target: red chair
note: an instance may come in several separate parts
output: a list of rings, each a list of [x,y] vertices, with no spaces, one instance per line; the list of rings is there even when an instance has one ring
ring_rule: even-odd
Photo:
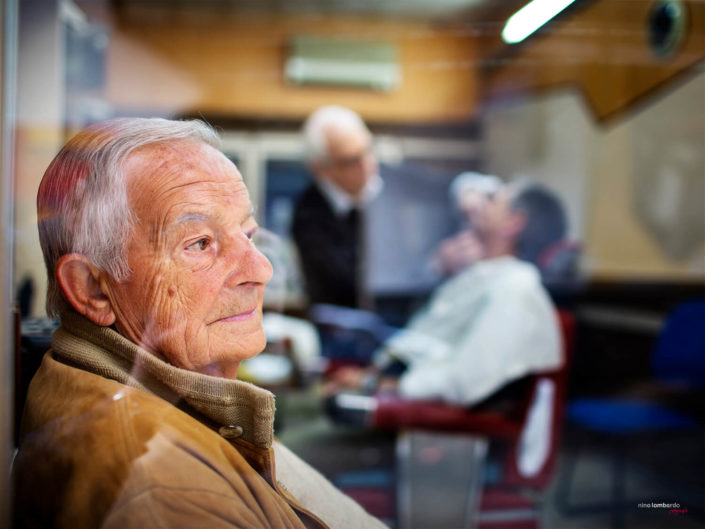
[[[558,315],[563,338],[564,363],[557,371],[532,374],[524,379],[526,392],[509,407],[500,411],[489,409],[469,409],[437,402],[408,401],[394,395],[380,394],[373,397],[340,394],[336,398],[336,405],[350,412],[355,409],[369,426],[379,429],[391,429],[399,432],[397,439],[395,501],[388,501],[389,491],[381,487],[367,486],[341,487],[373,514],[383,519],[396,519],[396,527],[478,527],[482,529],[534,529],[540,526],[540,500],[553,475],[562,428],[567,378],[573,347],[575,324],[573,315],[559,310]],[[501,446],[502,460],[500,475],[489,485],[483,485],[483,470],[488,450]],[[521,455],[536,427],[543,430],[544,443],[538,458],[528,459]]]

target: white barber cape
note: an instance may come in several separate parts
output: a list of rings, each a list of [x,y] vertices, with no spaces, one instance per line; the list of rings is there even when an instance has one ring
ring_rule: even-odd
[[[441,399],[450,403],[468,405],[481,401],[508,383],[529,373],[558,367],[561,363],[561,342],[555,310],[534,266],[513,257],[503,257],[479,262],[443,283],[436,291],[426,306],[414,316],[405,328],[385,343],[382,351],[407,363],[408,368],[399,380],[399,394],[411,399]]]

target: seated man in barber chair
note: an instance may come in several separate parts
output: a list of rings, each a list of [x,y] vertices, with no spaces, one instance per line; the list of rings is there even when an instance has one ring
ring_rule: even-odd
[[[375,354],[374,366],[367,368],[343,368],[334,373],[326,387],[328,395],[347,388],[372,392],[380,388],[395,389],[403,398],[442,401],[466,406],[478,403],[528,374],[558,368],[561,363],[561,343],[555,310],[534,264],[544,249],[565,237],[566,223],[563,209],[557,198],[544,187],[530,183],[513,183],[505,186],[492,196],[475,222],[475,234],[483,247],[483,259],[467,267],[440,285],[424,308],[414,315],[405,328],[389,338]],[[389,377],[390,365],[404,365],[399,377]]]

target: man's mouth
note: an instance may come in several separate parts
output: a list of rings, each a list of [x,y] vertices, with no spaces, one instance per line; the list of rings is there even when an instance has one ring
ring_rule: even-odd
[[[256,305],[254,308],[229,316],[218,319],[212,323],[227,323],[231,322],[244,321],[249,319],[257,315],[258,311],[258,307]]]

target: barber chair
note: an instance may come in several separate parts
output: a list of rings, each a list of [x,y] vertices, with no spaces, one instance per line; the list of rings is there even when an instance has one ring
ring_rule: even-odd
[[[572,352],[575,323],[571,313],[558,312],[564,344],[564,363],[557,371],[532,374],[522,379],[524,392],[509,407],[472,409],[435,402],[405,400],[394,394],[379,393],[373,396],[343,393],[336,395],[329,403],[334,416],[347,423],[353,422],[375,429],[397,430],[395,479],[380,479],[378,475],[366,482],[364,476],[345,475],[335,480],[336,484],[369,511],[398,529],[421,528],[538,529],[541,524],[541,493],[546,489],[553,474],[561,431],[567,376]],[[485,467],[488,453],[495,449],[501,453],[498,474],[487,481]]]

